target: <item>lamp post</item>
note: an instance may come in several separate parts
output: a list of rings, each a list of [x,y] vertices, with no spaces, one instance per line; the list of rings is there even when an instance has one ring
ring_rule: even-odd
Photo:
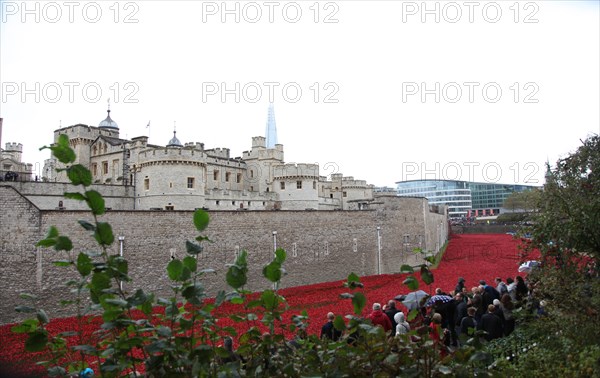
[[[380,233],[381,227],[379,226],[377,226],[377,234],[378,252],[378,274],[381,274],[381,237]]]
[[[274,253],[277,249],[277,231],[273,231],[272,233],[273,237],[273,247]]]
[[[119,243],[120,247],[119,251],[119,255],[122,259],[123,255],[123,246],[125,238],[124,236],[118,236]],[[123,288],[123,283],[121,279],[119,279],[119,285],[121,292]]]

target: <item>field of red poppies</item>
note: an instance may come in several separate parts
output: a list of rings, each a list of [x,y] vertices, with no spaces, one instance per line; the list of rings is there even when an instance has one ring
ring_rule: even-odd
[[[447,292],[452,291],[459,277],[463,277],[468,288],[477,285],[480,279],[492,284],[495,277],[500,276],[504,280],[519,274],[517,270],[521,261],[519,246],[520,241],[514,239],[509,235],[453,235],[439,266],[433,270],[434,280],[433,285],[426,285],[420,281],[420,288],[432,294],[437,287]],[[309,316],[309,333],[318,333],[329,311],[343,315],[354,313],[350,299],[340,299],[340,294],[348,292],[341,281],[336,281],[279,290],[279,293],[286,298],[289,308],[284,317],[288,319],[293,315],[306,311]],[[11,325],[0,326],[0,364],[5,372],[8,366],[13,373],[20,372],[30,375],[43,374],[44,369],[34,364],[44,358],[43,352],[33,353],[24,352],[24,335],[11,333]],[[364,310],[366,316],[373,302],[385,303],[400,294],[407,294],[410,290],[402,284],[407,274],[387,274],[383,275],[360,277],[365,288],[359,289],[367,298],[367,305]],[[228,314],[239,312],[242,307],[228,303],[214,310],[221,326],[233,326],[239,335],[255,324],[235,323],[227,318]],[[76,329],[77,318],[62,318],[51,320],[47,327],[48,333],[53,334]],[[93,339],[93,331],[99,328],[102,320],[98,318],[90,318],[85,320],[83,337],[89,341]]]

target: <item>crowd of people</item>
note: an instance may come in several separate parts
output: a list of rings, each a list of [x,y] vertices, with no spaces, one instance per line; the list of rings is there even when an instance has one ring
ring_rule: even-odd
[[[516,305],[528,297],[530,291],[524,279],[520,276],[507,278],[505,283],[499,276],[495,280],[495,286],[489,285],[483,280],[479,281],[477,285],[468,290],[464,278],[460,277],[454,290],[449,293],[444,292],[441,288],[437,288],[434,296],[424,296],[418,306],[418,313],[411,322],[407,322],[407,315],[397,307],[396,300],[390,300],[383,306],[379,303],[374,303],[368,318],[373,325],[380,326],[391,337],[399,337],[420,326],[430,326],[430,339],[446,350],[451,350],[459,346],[460,340],[480,334],[487,341],[510,335],[515,330],[515,318],[513,314]],[[342,332],[335,329],[333,325],[334,314],[330,312],[327,315],[328,321],[322,326],[321,337],[336,341],[342,336]],[[538,314],[542,312],[544,308],[538,305]]]

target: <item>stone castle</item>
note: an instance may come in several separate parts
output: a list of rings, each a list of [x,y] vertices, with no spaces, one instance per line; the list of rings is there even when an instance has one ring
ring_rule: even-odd
[[[286,275],[282,280],[281,288],[343,279],[352,272],[362,275],[397,273],[403,264],[416,265],[424,263],[422,254],[413,252],[415,247],[433,254],[442,248],[448,237],[448,212],[446,206],[431,206],[425,198],[400,197],[393,193],[376,192],[367,182],[336,174],[328,178],[319,175],[319,166],[312,164],[284,164],[283,146],[274,142],[271,131],[264,137],[253,137],[252,149],[238,158],[231,158],[228,149],[205,149],[201,143],[181,144],[175,134],[166,146],[149,145],[147,136],[121,140],[117,125],[109,115],[99,126],[75,125],[55,130],[54,138],[66,133],[77,155],[77,162],[89,167],[95,181],[91,188],[103,194],[108,211],[98,219],[110,223],[116,240],[109,248],[109,254],[123,253],[129,262],[129,274],[135,283],[124,285],[128,293],[138,286],[162,296],[169,296],[171,283],[164,268],[173,257],[181,258],[186,255],[185,243],[196,235],[192,220],[194,208],[207,208],[212,221],[204,233],[212,240],[198,257],[198,265],[217,270],[205,283],[206,294],[215,295],[220,290],[227,290],[225,283],[226,264],[231,263],[240,250],[248,250],[250,279],[245,289],[257,291],[271,286],[262,278],[262,267],[272,259],[275,245],[287,250]],[[76,309],[57,304],[70,295],[64,283],[76,276],[54,265],[53,261],[73,258],[70,254],[36,246],[52,225],[72,239],[75,253],[97,249],[92,236],[77,223],[82,219],[93,220],[84,203],[64,198],[64,193],[75,191],[62,174],[55,171],[61,165],[53,159],[47,160],[42,178],[32,179],[31,165],[22,164],[15,143],[2,153],[4,163],[9,160],[20,173],[18,179],[0,181],[0,281],[5,284],[0,293],[0,324],[21,320],[24,315],[15,312],[13,307],[22,304],[19,293],[28,292],[38,296],[40,305],[52,317],[73,315]],[[271,107],[268,119],[274,119]],[[404,289],[398,281],[398,293]],[[391,298],[368,298],[379,301]]]
[[[229,148],[206,149],[203,143],[193,142],[182,144],[174,131],[172,139],[164,146],[149,144],[146,136],[135,137],[130,140],[120,138],[119,126],[111,117],[109,107],[107,117],[96,126],[79,124],[58,129],[54,133],[54,142],[62,134],[67,135],[77,157],[76,162],[90,169],[93,176],[93,183],[102,186],[122,186],[110,189],[114,195],[123,197],[121,201],[111,201],[106,205],[115,210],[192,210],[199,208],[214,210],[365,210],[373,200],[373,186],[363,181],[337,174],[328,177],[320,176],[318,164],[285,164],[283,145],[275,143],[276,135],[273,105],[268,108],[267,137],[257,136],[252,138],[252,146],[239,157],[231,158]],[[64,168],[54,159],[47,159],[44,166],[42,180],[46,182],[68,182],[65,172],[56,172],[56,168]],[[44,200],[34,193],[28,193],[39,200],[32,200],[42,208],[61,208],[77,209],[78,203],[64,200],[59,207],[56,201]],[[109,188],[102,188],[103,195]]]

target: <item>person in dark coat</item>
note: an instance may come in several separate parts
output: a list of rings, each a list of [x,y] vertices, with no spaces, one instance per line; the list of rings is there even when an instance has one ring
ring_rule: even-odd
[[[335,341],[339,340],[342,334],[343,333],[335,328],[333,323],[335,316],[333,312],[328,312],[327,317],[328,321],[322,326],[320,338],[322,339],[326,338]]]
[[[394,300],[390,300],[388,303],[385,313],[389,318],[392,324],[391,336],[395,336],[396,328],[397,324],[394,317],[400,311],[396,308],[396,304]]]
[[[502,337],[503,333],[502,322],[498,316],[494,314],[496,308],[493,304],[488,306],[488,312],[482,316],[481,320],[478,325],[478,330],[484,330],[487,334],[483,337],[488,341]]]
[[[467,307],[468,309],[467,303],[464,299],[463,293],[462,292],[458,292],[455,296],[456,309],[455,314],[455,322],[456,326],[460,326],[461,322],[464,317],[468,316],[467,311]]]
[[[477,328],[477,321],[475,320],[476,308],[474,307],[469,307],[467,310],[467,316],[462,319],[460,325],[460,333],[469,336],[473,336]],[[468,333],[471,328],[471,334]]]
[[[458,282],[455,288],[455,294],[458,293],[462,293],[463,289],[464,287],[465,289],[465,280],[463,277],[459,277],[458,280]]]

